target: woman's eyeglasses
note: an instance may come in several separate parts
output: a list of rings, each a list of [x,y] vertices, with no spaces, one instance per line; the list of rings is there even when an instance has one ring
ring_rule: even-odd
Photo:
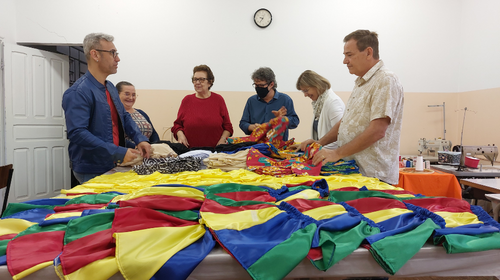
[[[194,83],[198,82],[202,83],[206,81],[207,80],[209,79],[206,78],[192,78],[192,82]]]

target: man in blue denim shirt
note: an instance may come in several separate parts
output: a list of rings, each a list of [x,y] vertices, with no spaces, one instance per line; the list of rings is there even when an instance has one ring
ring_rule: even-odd
[[[251,96],[247,101],[239,126],[244,133],[248,135],[260,125],[267,122],[276,117],[280,117],[285,116],[289,118],[289,123],[283,137],[284,141],[288,140],[288,129],[293,129],[297,127],[300,121],[294,109],[293,100],[287,95],[276,90],[277,84],[274,72],[269,67],[261,67],[252,74],[253,85],[256,91],[257,95]]]
[[[71,166],[74,174],[81,184],[112,169],[117,164],[133,161],[138,155],[149,158],[151,147],[147,139],[139,130],[136,124],[125,110],[114,85],[105,79],[111,74],[115,74],[120,60],[116,49],[113,43],[113,36],[100,33],[91,33],[85,37],[83,45],[88,65],[88,70],[85,75],[79,78],[63,95],[62,106],[65,112],[67,131],[67,136],[70,142],[68,148]],[[132,138],[137,145],[138,150],[125,147],[124,134]]]

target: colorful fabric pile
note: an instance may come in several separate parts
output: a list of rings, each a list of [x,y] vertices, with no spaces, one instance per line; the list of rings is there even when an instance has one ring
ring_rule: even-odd
[[[227,139],[229,144],[234,144],[247,142],[270,143],[279,149],[289,146],[294,143],[294,138],[290,139],[287,141],[283,141],[283,136],[289,122],[288,117],[278,117],[273,119],[272,119],[267,123],[262,124],[252,132],[250,136],[242,137],[230,137]]]
[[[312,163],[313,156],[320,150],[321,146],[316,143],[309,146],[303,155],[293,158],[285,159],[274,159],[264,155],[256,149],[252,148],[248,154],[247,161],[248,169],[257,173],[257,174],[261,174],[278,176],[291,175],[289,174],[305,175],[318,176],[320,173],[322,165],[321,164],[314,166]],[[271,156],[278,157],[282,157],[277,150],[271,149],[272,153]]]
[[[435,246],[442,246],[447,253],[475,252],[500,248],[500,225],[481,208],[458,199],[429,197],[411,193],[358,174],[330,176],[287,176],[279,177],[256,174],[247,170],[224,172],[217,170],[205,170],[196,172],[138,175],[133,171],[100,176],[83,185],[65,191],[66,197],[9,204],[0,222],[0,263],[7,266],[14,279],[20,279],[40,269],[54,266],[61,279],[106,279],[119,272],[125,279],[186,279],[217,243],[235,258],[253,279],[282,279],[306,257],[319,270],[336,269],[334,265],[360,247],[368,249],[372,256],[388,274],[393,275],[431,238]]]

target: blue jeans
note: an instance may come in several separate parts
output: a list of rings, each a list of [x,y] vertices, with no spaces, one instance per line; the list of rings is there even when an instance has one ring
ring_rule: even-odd
[[[83,173],[78,173],[74,171],[73,172],[73,173],[77,180],[82,184],[94,178],[95,177],[102,175],[103,174],[99,174]]]

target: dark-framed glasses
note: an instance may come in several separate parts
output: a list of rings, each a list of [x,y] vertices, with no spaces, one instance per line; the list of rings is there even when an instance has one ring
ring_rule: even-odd
[[[192,82],[194,83],[198,82],[202,83],[206,81],[207,80],[209,79],[206,78],[192,78]]]
[[[253,83],[252,86],[255,88],[259,87],[260,88],[266,88],[270,85],[268,84],[263,85],[259,84],[261,85]]]
[[[114,57],[112,58],[116,58],[119,54],[116,50],[112,49],[113,50],[106,50],[95,49],[96,51],[103,52],[107,52],[109,53]]]

